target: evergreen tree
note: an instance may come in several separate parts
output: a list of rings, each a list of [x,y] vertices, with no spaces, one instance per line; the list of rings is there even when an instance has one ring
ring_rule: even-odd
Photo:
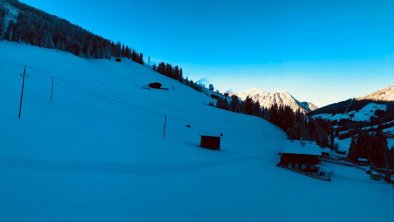
[[[354,162],[356,162],[358,158],[358,154],[356,146],[356,137],[357,136],[353,135],[349,149],[347,158],[351,161]]]
[[[230,111],[236,112],[240,112],[241,111],[240,108],[240,101],[238,97],[239,96],[233,95],[231,96]]]
[[[253,115],[254,112],[253,101],[251,97],[247,96],[247,97],[244,102],[244,108],[245,114],[252,115]]]
[[[258,100],[254,103],[254,115],[256,116],[260,116],[261,112],[261,106]]]
[[[387,140],[385,136],[382,131],[378,131],[375,135],[372,140],[372,145],[369,154],[369,159],[372,164],[379,167],[385,167],[385,156],[388,149],[387,144]]]

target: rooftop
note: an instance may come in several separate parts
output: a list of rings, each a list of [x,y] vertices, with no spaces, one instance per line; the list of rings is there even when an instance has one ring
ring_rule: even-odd
[[[321,156],[322,151],[320,148],[313,144],[307,143],[304,145],[303,145],[299,142],[293,142],[285,145],[285,147],[282,151],[281,153],[294,154],[310,155],[317,156]]]

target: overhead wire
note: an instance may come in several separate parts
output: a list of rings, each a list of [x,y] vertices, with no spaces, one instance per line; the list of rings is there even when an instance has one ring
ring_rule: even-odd
[[[121,105],[123,107],[128,108],[128,110],[136,111],[145,113],[146,112],[159,116],[165,116],[176,121],[181,122],[184,124],[191,124],[214,130],[221,132],[230,133],[248,136],[263,136],[268,139],[273,140],[279,140],[279,139],[266,136],[262,134],[252,134],[238,131],[221,127],[215,127],[201,122],[170,115],[163,112],[158,111],[145,108],[140,106],[134,105],[116,98],[109,96],[81,86],[77,84],[72,81],[61,78],[55,76],[54,80],[54,84],[61,87],[66,88],[77,90],[86,94],[105,100],[111,104]],[[2,58],[0,58],[0,61],[7,62],[7,63],[29,68],[33,73],[49,77],[46,79],[37,75],[29,75],[33,78],[49,83],[52,81],[49,78],[55,75],[46,73],[44,69],[36,67],[29,65],[24,65],[20,63],[13,61],[6,61]],[[118,92],[124,95],[129,96],[124,93]],[[112,91],[116,93],[116,89]],[[113,90],[111,89],[105,89],[108,90]]]

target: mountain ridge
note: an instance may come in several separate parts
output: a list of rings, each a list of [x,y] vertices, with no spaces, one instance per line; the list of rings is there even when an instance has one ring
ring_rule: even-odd
[[[244,100],[248,96],[252,98],[253,101],[259,101],[260,105],[265,108],[269,109],[272,105],[285,106],[290,106],[293,111],[299,110],[303,113],[307,113],[316,110],[317,106],[310,102],[301,102],[298,100],[287,91],[280,90],[273,92],[268,91],[262,89],[252,88],[240,93],[235,93],[238,97]]]
[[[365,99],[370,100],[387,101],[394,101],[394,85],[390,86],[389,86],[377,91],[371,93],[363,97],[360,97],[356,99],[362,100]]]

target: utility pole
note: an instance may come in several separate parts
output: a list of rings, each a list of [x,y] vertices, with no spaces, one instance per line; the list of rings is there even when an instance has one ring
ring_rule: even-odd
[[[163,133],[163,141],[165,138],[166,132],[166,128],[167,116],[165,116],[164,124]]]
[[[17,118],[21,119],[22,105],[23,101],[24,89],[25,82],[25,78],[27,78],[26,73],[26,65],[24,68],[23,74],[21,74],[22,80],[22,87],[20,101],[19,113],[19,117]]]
[[[54,76],[52,76],[51,81],[52,79],[51,84],[51,93],[50,100],[53,101],[53,92],[54,80]]]

